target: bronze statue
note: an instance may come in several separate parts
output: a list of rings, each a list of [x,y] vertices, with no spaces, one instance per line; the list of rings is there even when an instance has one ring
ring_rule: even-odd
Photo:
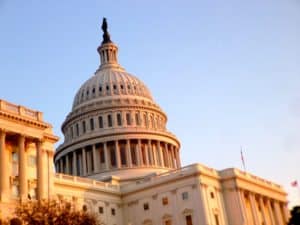
[[[103,18],[103,22],[101,27],[103,31],[103,39],[102,44],[111,42],[110,37],[110,36],[107,30],[108,26],[107,23],[106,18]]]

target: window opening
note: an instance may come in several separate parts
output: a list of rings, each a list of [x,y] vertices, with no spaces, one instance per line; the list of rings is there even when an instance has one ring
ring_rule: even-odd
[[[84,134],[86,131],[86,122],[84,120],[82,123],[83,131]]]
[[[126,113],[126,119],[127,125],[131,125],[131,118],[130,113]]]
[[[167,197],[163,197],[162,200],[162,204],[164,205],[168,205],[168,198]]]
[[[108,126],[111,127],[112,127],[112,119],[111,115],[108,115],[107,120],[108,118]]]
[[[183,200],[187,200],[188,198],[188,192],[183,192],[182,194],[182,198]]]
[[[186,225],[193,225],[192,220],[192,216],[191,215],[187,215],[186,218]]]
[[[121,115],[119,112],[117,115],[117,122],[118,126],[121,126],[122,124],[122,120]]]
[[[93,130],[94,130],[94,119],[92,118],[90,118],[90,129]]]
[[[149,203],[144,203],[143,207],[145,211],[148,210],[149,210]]]
[[[100,115],[98,119],[99,121],[99,128],[103,128],[103,117],[101,116]]]

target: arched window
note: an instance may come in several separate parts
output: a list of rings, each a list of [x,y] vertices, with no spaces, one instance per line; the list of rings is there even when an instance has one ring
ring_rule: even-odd
[[[140,124],[140,116],[138,112],[136,112],[135,115],[135,121],[137,126],[141,125]]]
[[[118,126],[122,126],[122,120],[121,113],[117,113],[117,122]]]
[[[99,128],[103,128],[103,117],[101,116],[98,117],[99,123]]]
[[[193,225],[193,219],[192,215],[193,211],[192,209],[186,209],[188,208],[184,209],[182,213],[184,218],[185,224],[186,225]]]
[[[145,114],[143,115],[144,119],[143,117],[144,121],[144,126],[147,127],[148,126],[147,115]]]
[[[94,119],[92,118],[90,118],[90,130],[94,130]]]
[[[79,136],[79,126],[77,122],[76,127],[76,136]]]
[[[127,125],[131,125],[131,117],[130,113],[126,113],[126,119]]]
[[[112,127],[112,118],[110,114],[107,116],[108,123],[108,127]]]
[[[82,130],[84,134],[86,131],[86,122],[84,120],[82,123]]]

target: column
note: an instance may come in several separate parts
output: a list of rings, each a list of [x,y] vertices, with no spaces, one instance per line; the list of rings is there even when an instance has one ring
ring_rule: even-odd
[[[248,224],[248,220],[247,217],[245,200],[244,191],[240,189],[238,189],[237,192],[238,192],[240,204],[242,213],[242,218],[243,224]]]
[[[153,153],[151,144],[151,140],[148,140],[148,150],[150,158],[149,161],[149,165],[154,165]]]
[[[44,162],[46,162],[47,168],[46,175],[45,180],[46,178],[47,186],[46,185],[47,190],[46,191],[48,200],[54,196],[54,186],[53,165],[53,161],[54,151],[46,150],[44,152]]]
[[[98,173],[99,171],[99,161],[100,163],[99,156],[99,150],[96,149],[96,145],[94,144],[92,147],[93,161],[94,169],[94,173]]]
[[[250,203],[251,207],[251,211],[254,219],[254,225],[260,225],[259,217],[258,217],[256,204],[254,195],[251,193],[249,193]]]
[[[177,153],[176,148],[175,146],[172,146],[173,156],[174,154],[174,159],[172,160],[175,160],[176,164],[176,168],[179,168],[177,155],[176,151]]]
[[[260,196],[259,199],[259,203],[261,211],[262,217],[262,223],[266,225],[267,223],[266,215],[265,210],[265,209],[262,196]]]
[[[165,145],[167,156],[168,161],[168,165],[171,169],[173,167],[173,163],[171,159],[171,154],[170,156],[168,145],[169,147],[168,143],[165,143]]]
[[[160,166],[163,167],[166,165],[164,163],[163,152],[160,145],[160,141],[157,141],[157,149],[160,161]]]
[[[178,168],[181,168],[181,162],[179,153],[179,149],[178,149],[175,147],[176,160]]]
[[[141,141],[142,140],[138,139],[138,145],[136,147],[136,153],[137,161],[137,165],[140,166],[142,165],[141,152]]]
[[[165,162],[165,167],[170,167],[169,162],[168,154],[167,149],[166,145],[167,146],[166,142],[165,144],[164,142],[164,146],[163,150]]]
[[[274,202],[275,216],[277,223],[277,225],[284,225],[283,222],[283,216],[280,209],[279,203],[280,202],[276,201]]]
[[[70,165],[69,160],[69,156],[68,152],[65,156],[66,166],[66,174],[70,174]]]
[[[157,152],[155,147],[154,147],[151,142],[150,140],[151,146],[151,150],[153,158],[153,165],[157,166],[158,164],[157,157],[157,153],[155,152]]]
[[[289,217],[290,217],[288,208],[287,203],[288,202],[282,202],[281,204],[283,215],[284,213],[284,217],[285,223],[288,223]]]
[[[27,158],[25,150],[25,137],[24,135],[20,135],[19,138],[19,179],[20,193],[20,197],[21,201],[23,201],[27,200],[28,196],[28,191],[27,172]]]
[[[104,141],[103,146],[105,158],[105,169],[108,170],[109,170],[110,166],[110,160],[108,150],[106,141],[105,143]]]
[[[9,176],[7,168],[8,168],[8,153],[6,149],[5,144],[6,134],[4,130],[0,130],[0,180],[0,187],[1,201],[8,201],[9,191],[10,185],[9,180]]]
[[[175,158],[175,154],[173,146],[171,144],[171,156],[172,164],[173,168],[177,168],[177,164],[175,164],[175,160],[174,162]]]
[[[76,158],[77,160],[77,155],[75,149],[73,152],[73,161],[72,165],[73,169],[72,167],[72,172],[73,174],[71,175],[77,176],[77,162]]]
[[[131,169],[132,165],[131,151],[130,146],[130,141],[131,140],[127,139],[126,144],[126,149],[127,159],[127,163],[128,167],[130,167]]]
[[[205,215],[205,224],[209,225],[213,224],[211,212],[210,214],[210,207],[209,203],[210,203],[208,198],[207,189],[207,185],[205,184],[201,184],[200,193],[203,206],[203,210]]]
[[[45,178],[44,173],[43,166],[44,164],[43,157],[44,159],[43,155],[44,155],[42,147],[42,142],[39,140],[37,140],[36,143],[36,148],[37,166],[37,198],[38,200],[42,200],[44,197],[45,192],[44,191]]]
[[[115,148],[116,160],[117,168],[121,168],[121,159],[119,146],[118,141],[117,139],[115,142]]]
[[[218,188],[215,188],[216,192],[215,191],[219,207],[221,208],[219,215],[220,215],[220,220],[223,221],[219,224],[227,224],[226,221],[228,221],[226,213],[226,209],[224,203],[224,201],[222,197],[222,190]]]
[[[148,150],[149,150],[148,146],[144,145],[144,149],[145,159],[145,165],[148,166],[149,164],[149,157]]]
[[[272,208],[271,207],[270,201],[271,200],[267,199],[267,206],[269,214],[269,216],[271,221],[271,225],[276,225],[275,222]]]
[[[83,171],[82,169],[83,173],[83,176],[86,176],[87,175],[87,171],[86,158],[86,152],[85,148],[82,148],[82,163]]]

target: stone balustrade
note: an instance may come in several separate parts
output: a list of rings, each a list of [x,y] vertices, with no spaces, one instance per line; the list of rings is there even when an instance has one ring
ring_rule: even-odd
[[[43,121],[43,113],[41,112],[32,110],[23,106],[13,104],[4,100],[0,99],[0,111],[5,111],[11,113],[13,113],[20,116],[24,116],[38,121]]]

